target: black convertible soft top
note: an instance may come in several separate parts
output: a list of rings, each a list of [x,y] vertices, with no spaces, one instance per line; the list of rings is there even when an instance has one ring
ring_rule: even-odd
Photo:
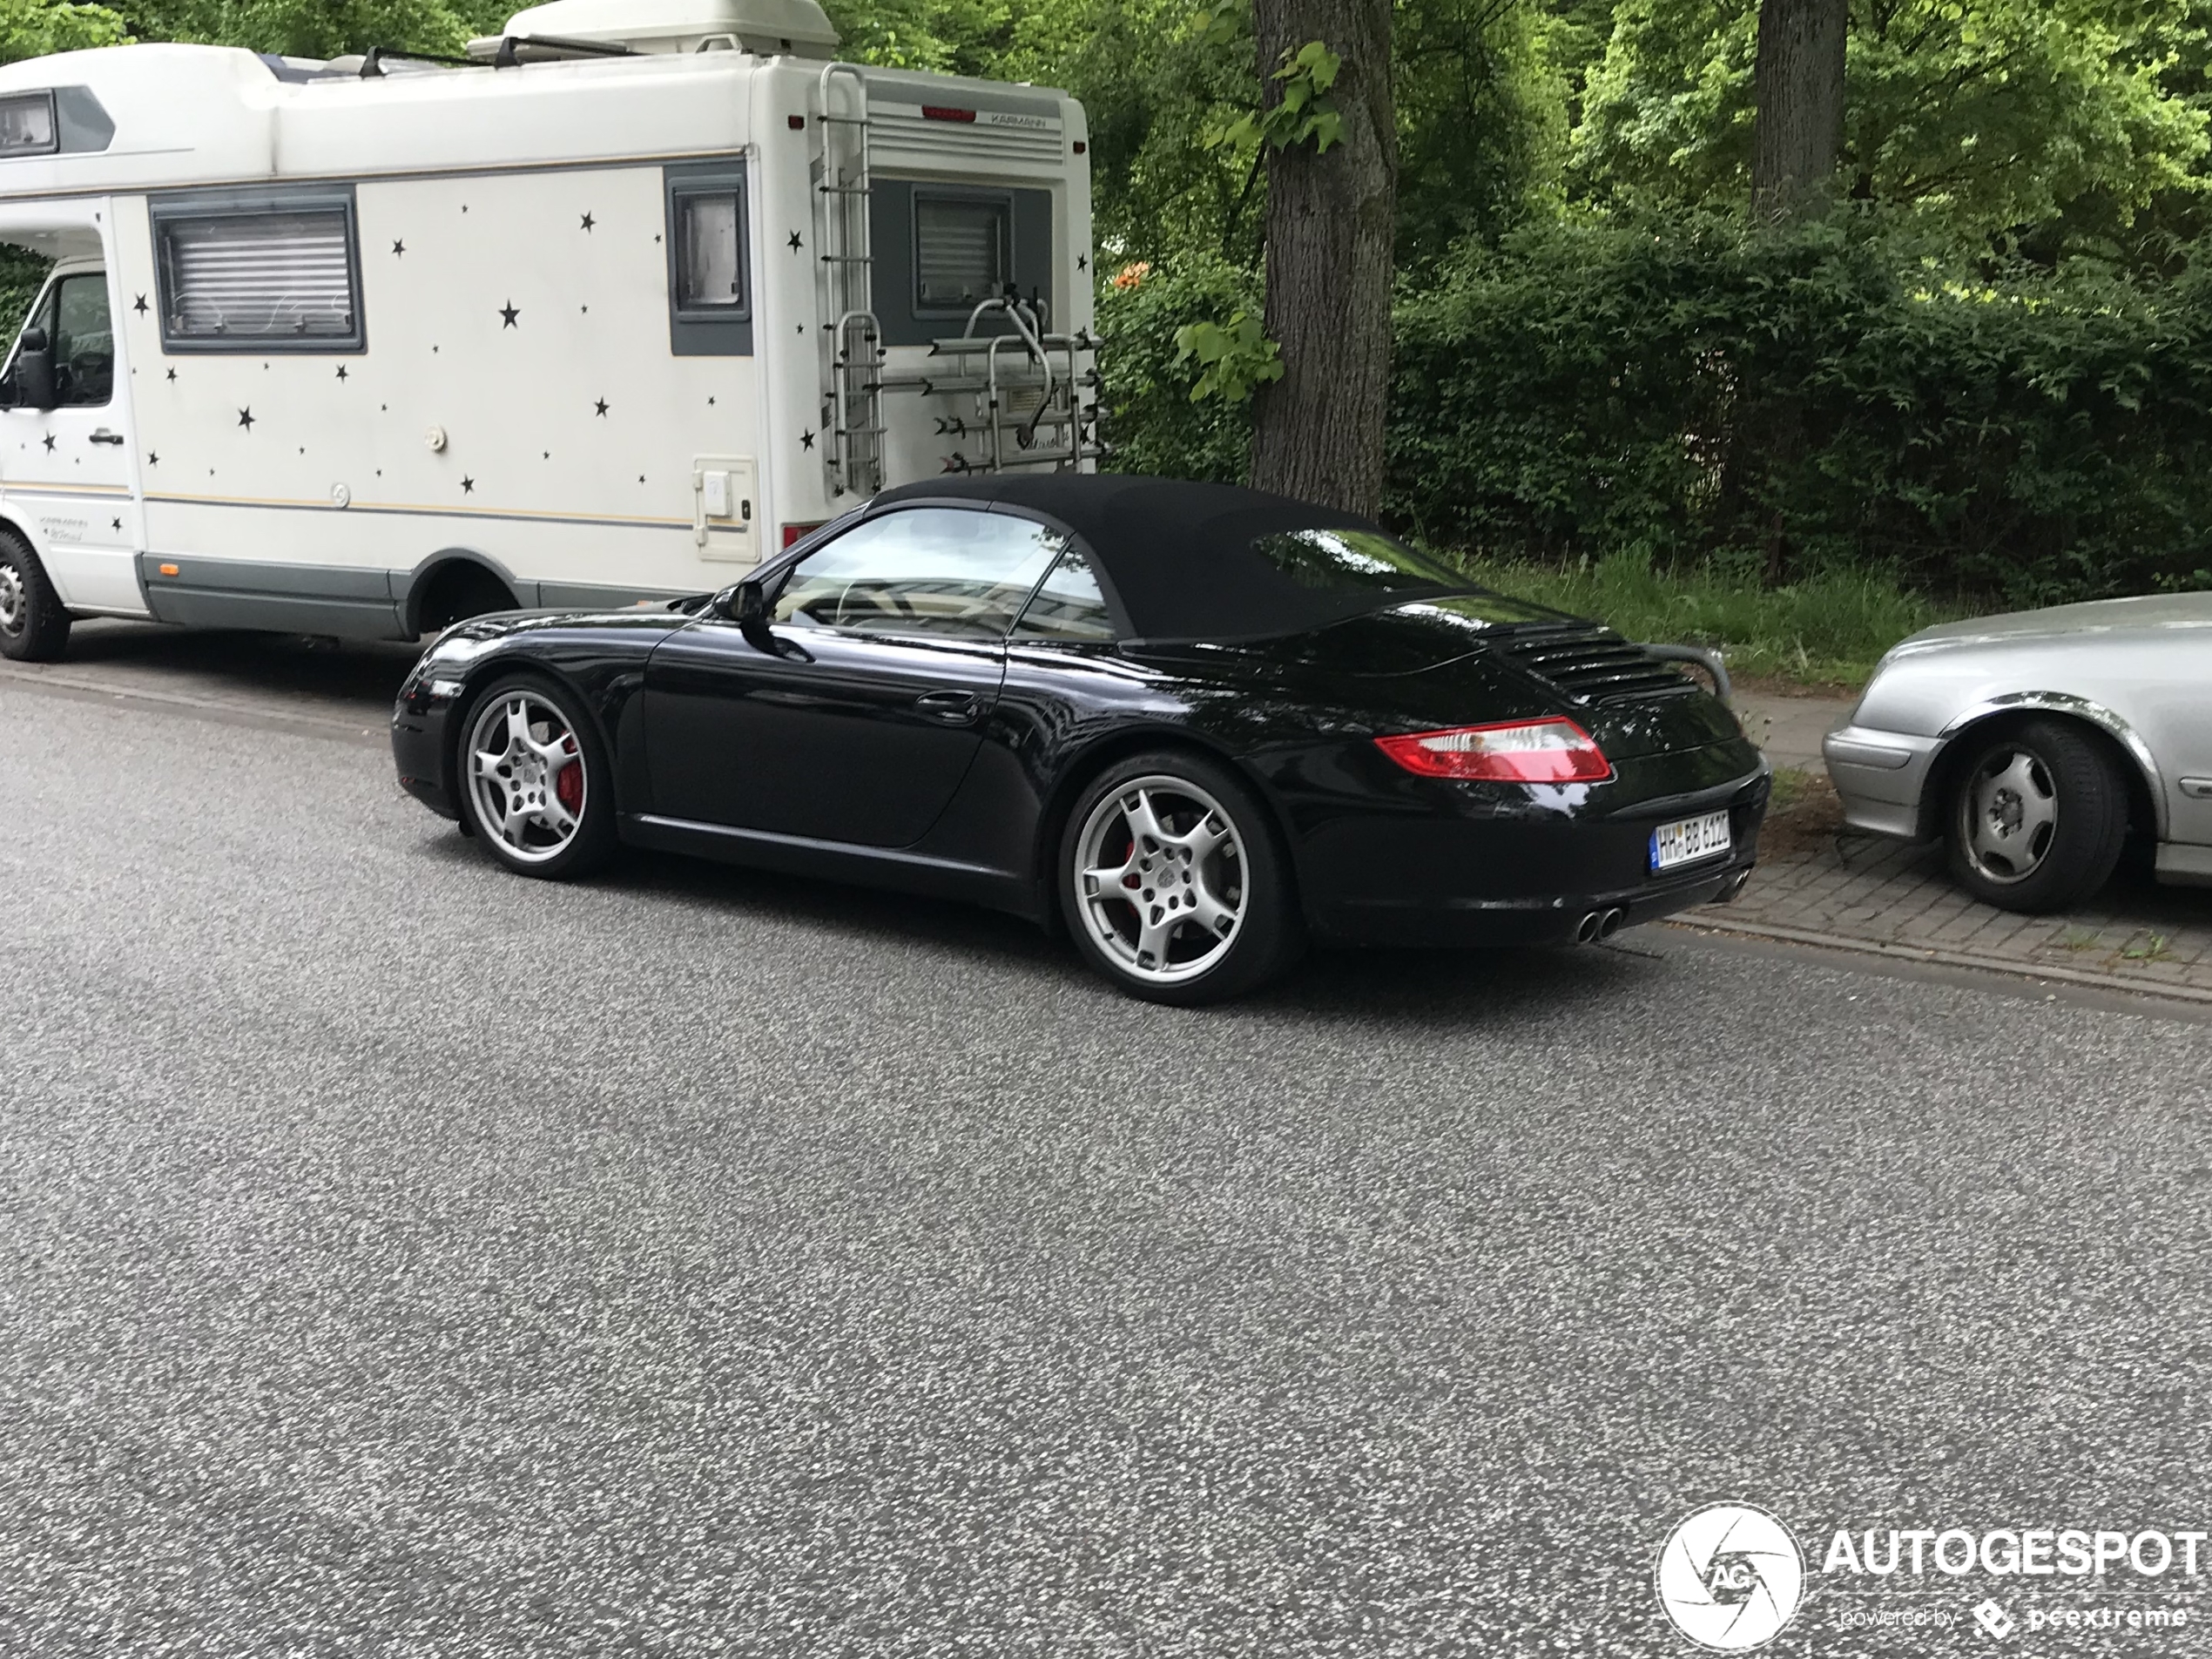
[[[869,509],[931,500],[1002,503],[1048,516],[1076,533],[1095,557],[1126,612],[1134,637],[1165,640],[1258,638],[1292,633],[1426,597],[1469,590],[1469,583],[1431,565],[1436,581],[1399,572],[1388,587],[1290,570],[1264,550],[1262,539],[1287,532],[1338,529],[1383,535],[1379,526],[1358,516],[1236,486],[1128,475],[996,475],[933,480],[894,488],[874,496]]]

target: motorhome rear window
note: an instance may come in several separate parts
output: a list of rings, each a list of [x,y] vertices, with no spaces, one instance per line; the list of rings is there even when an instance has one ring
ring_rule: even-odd
[[[242,206],[200,212],[181,205],[157,206],[154,218],[165,345],[172,349],[355,349],[362,341],[350,202],[341,201]]]
[[[0,98],[0,158],[55,152],[58,147],[52,93],[42,91]]]
[[[1008,196],[931,192],[917,189],[914,197],[916,288],[914,307],[918,314],[965,314],[981,300],[1001,293],[1010,279],[1012,201]]]

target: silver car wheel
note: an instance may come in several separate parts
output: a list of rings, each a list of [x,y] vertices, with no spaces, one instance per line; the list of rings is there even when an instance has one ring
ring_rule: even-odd
[[[28,621],[28,597],[20,572],[10,563],[0,563],[0,632],[11,637],[23,634]]]
[[[527,691],[513,691],[487,703],[478,714],[463,756],[478,824],[500,840],[517,861],[539,864],[556,857],[573,841],[584,815],[590,784],[577,739],[563,713],[549,700]]]
[[[2023,747],[2002,747],[1989,756],[1967,781],[1960,799],[1960,831],[1966,853],[1976,872],[1994,884],[2007,885],[2025,880],[2043,865],[2054,840],[2059,817],[2058,793],[2048,766],[2040,757]]]
[[[1120,970],[1136,980],[1164,984],[1194,978],[1215,966],[1233,946],[1244,921],[1247,903],[1246,862],[1243,840],[1232,818],[1210,793],[1187,779],[1157,773],[1131,779],[1096,804],[1076,840],[1073,877],[1078,913],[1096,943]]]

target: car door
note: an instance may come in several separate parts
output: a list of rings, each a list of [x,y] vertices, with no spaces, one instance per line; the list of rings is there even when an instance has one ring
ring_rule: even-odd
[[[665,640],[649,659],[644,708],[655,814],[694,822],[881,847],[907,846],[923,838],[958,789],[980,746],[979,728],[999,697],[1007,631],[1063,543],[1058,534],[1029,521],[967,508],[913,506],[865,520],[794,565],[776,586],[765,626],[704,617]]]
[[[144,611],[135,565],[139,529],[133,458],[129,445],[127,388],[118,386],[112,311],[106,273],[75,268],[54,275],[30,311],[0,379],[0,494],[40,535],[47,571],[64,603],[75,608]],[[44,337],[51,381],[50,395],[26,382],[23,343],[35,330]]]

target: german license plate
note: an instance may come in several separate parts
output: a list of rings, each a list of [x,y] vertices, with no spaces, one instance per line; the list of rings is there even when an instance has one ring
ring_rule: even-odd
[[[1652,832],[1649,851],[1649,867],[1655,873],[1730,852],[1732,845],[1729,813],[1722,811],[1662,825]]]

